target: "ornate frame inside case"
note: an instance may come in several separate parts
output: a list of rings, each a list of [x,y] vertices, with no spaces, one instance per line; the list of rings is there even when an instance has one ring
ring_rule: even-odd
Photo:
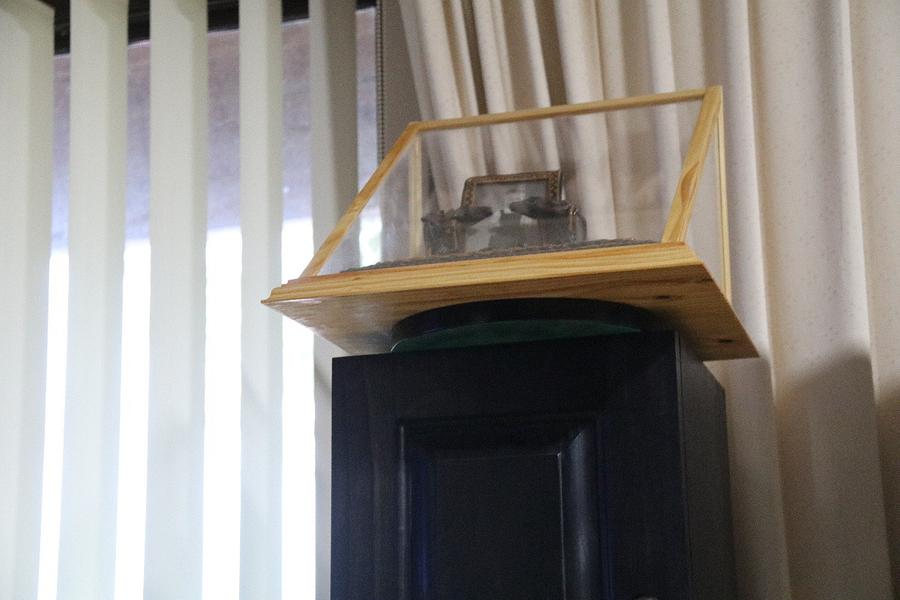
[[[544,196],[548,201],[557,203],[561,201],[560,192],[561,170],[545,171],[492,175],[484,175],[471,177],[466,180],[464,185],[461,203],[462,207],[475,205],[475,190],[480,186],[486,186],[508,184],[522,184],[537,183],[545,186]]]
[[[299,278],[276,288],[264,302],[352,353],[380,352],[389,348],[391,327],[403,318],[426,310],[474,301],[523,298],[583,298],[626,304],[650,310],[663,323],[680,332],[703,360],[756,356],[755,348],[731,307],[722,98],[721,87],[409,124]],[[520,183],[521,194],[499,208],[478,203],[479,189],[490,191],[492,183]],[[530,194],[528,184],[547,180],[547,195]]]

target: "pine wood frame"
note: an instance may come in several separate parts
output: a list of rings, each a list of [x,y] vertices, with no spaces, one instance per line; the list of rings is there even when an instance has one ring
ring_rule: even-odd
[[[715,86],[701,89],[443,120],[416,122],[409,124],[299,277],[275,289],[264,303],[306,325],[349,352],[385,351],[387,333],[395,322],[415,312],[464,301],[514,297],[586,297],[623,302],[653,310],[682,332],[703,360],[756,356],[756,350],[730,306],[731,292],[727,222],[722,88]],[[685,156],[661,242],[627,247],[564,251],[544,254],[472,260],[321,275],[321,270],[355,220],[401,156],[409,147],[410,221],[417,222],[421,207],[421,132],[462,128],[671,104],[701,100],[700,111]],[[703,263],[685,243],[696,193],[713,135],[718,144],[718,189],[721,234],[722,290],[715,283]],[[421,234],[410,231],[411,248],[421,248]]]

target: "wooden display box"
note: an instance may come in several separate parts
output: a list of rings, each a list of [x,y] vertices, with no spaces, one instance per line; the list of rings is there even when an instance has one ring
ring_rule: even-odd
[[[369,353],[389,350],[391,327],[405,317],[434,308],[474,301],[517,298],[587,298],[627,304],[650,310],[666,324],[681,333],[702,360],[754,357],[758,353],[731,306],[722,102],[721,87],[698,90],[410,124],[299,277],[273,290],[265,303],[351,353]],[[421,224],[433,216],[446,220],[457,213],[464,180],[527,171],[548,172],[558,168],[565,182],[562,190],[572,214],[587,223],[582,241],[549,247],[527,246],[499,252],[489,245],[446,255],[435,255]],[[512,211],[494,209],[492,218],[512,215]],[[366,243],[377,250],[366,256]],[[495,222],[484,231],[497,231]]]

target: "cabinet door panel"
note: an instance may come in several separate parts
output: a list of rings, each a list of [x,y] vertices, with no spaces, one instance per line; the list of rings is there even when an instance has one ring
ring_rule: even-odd
[[[594,420],[564,420],[555,415],[499,419],[457,419],[407,423],[402,427],[405,472],[403,496],[409,499],[405,516],[410,534],[411,577],[412,599],[423,600],[512,597],[524,600],[553,600],[574,597],[598,597],[599,545]]]
[[[499,346],[340,358],[334,362],[332,462],[332,600],[494,600],[501,598],[548,600],[619,600],[645,596],[676,600],[724,600],[733,586],[727,494],[727,454],[721,389],[671,331]],[[710,547],[691,551],[694,537]],[[725,583],[702,586],[699,579]],[[686,450],[685,436],[694,441]]]

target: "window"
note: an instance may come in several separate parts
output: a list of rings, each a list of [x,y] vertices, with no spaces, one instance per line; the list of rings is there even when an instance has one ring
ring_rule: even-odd
[[[234,30],[209,33],[209,163],[207,261],[207,292],[210,297],[234,299],[207,304],[203,596],[209,599],[238,599],[240,528],[240,245],[239,212],[238,32]],[[144,525],[146,490],[148,353],[150,258],[148,234],[149,190],[149,41],[129,45],[127,224],[123,287],[122,364],[116,567],[116,598],[138,598],[143,596]],[[48,364],[39,599],[56,598],[65,393],[68,274],[67,244],[69,113],[69,56],[56,57],[53,242],[50,270]],[[284,321],[283,474],[283,556],[282,593],[284,598],[312,598],[314,581],[314,472],[312,335],[296,323]],[[284,24],[284,172],[283,281],[299,274],[313,253],[310,201],[309,137],[308,22],[294,21]],[[366,180],[376,163],[374,8],[357,12],[359,163],[360,180]]]

